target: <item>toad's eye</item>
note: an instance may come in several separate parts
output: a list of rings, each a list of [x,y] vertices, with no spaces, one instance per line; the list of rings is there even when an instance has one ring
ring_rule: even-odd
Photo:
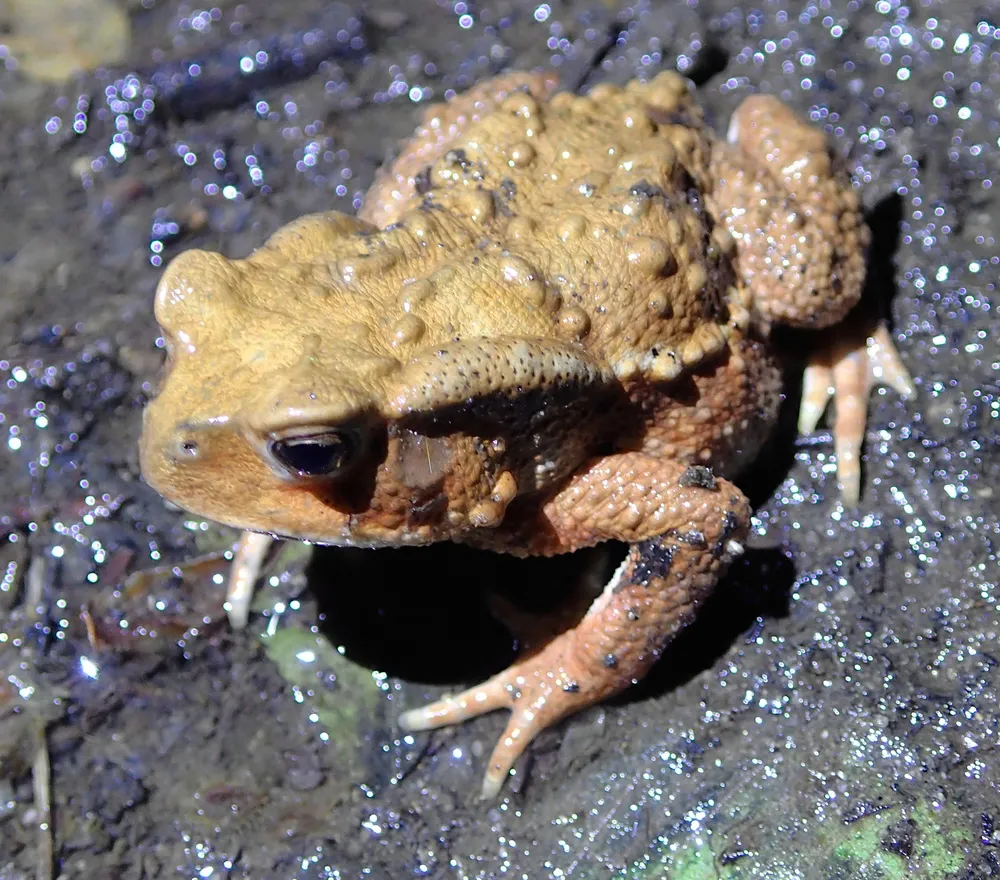
[[[343,470],[352,464],[359,449],[358,437],[353,433],[338,431],[324,431],[313,434],[299,435],[272,440],[269,447],[272,456],[282,466],[300,476],[311,477],[330,475]]]

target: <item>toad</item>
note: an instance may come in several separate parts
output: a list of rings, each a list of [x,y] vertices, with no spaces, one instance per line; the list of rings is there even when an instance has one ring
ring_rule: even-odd
[[[429,729],[506,707],[510,720],[488,763],[483,792],[493,796],[537,732],[639,680],[713,589],[747,538],[751,510],[732,478],[757,457],[775,421],[783,387],[769,331],[776,324],[819,329],[839,323],[860,297],[869,237],[854,189],[834,161],[825,136],[772,97],[749,96],[733,115],[727,139],[707,128],[687,80],[665,72],[648,82],[597,86],[584,97],[561,91],[547,74],[510,74],[432,110],[397,160],[379,174],[358,217],[332,212],[303,217],[282,228],[246,260],[195,250],[178,255],[163,275],[154,302],[169,354],[162,386],[145,411],[140,460],[146,480],[165,497],[196,514],[248,531],[234,564],[231,600],[240,619],[270,535],[352,547],[397,547],[449,540],[521,556],[565,553],[611,539],[627,543],[628,555],[582,617],[485,683],[400,717],[404,729]],[[837,471],[845,501],[857,501],[867,395],[876,378],[909,395],[911,384],[886,329],[880,326],[862,347],[817,353],[804,378],[801,428],[812,430],[833,393]]]

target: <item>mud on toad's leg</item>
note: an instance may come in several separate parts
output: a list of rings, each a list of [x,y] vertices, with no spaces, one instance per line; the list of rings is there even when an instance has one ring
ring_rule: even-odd
[[[757,313],[766,320],[804,328],[826,328],[842,320],[860,298],[865,275],[865,253],[870,237],[856,196],[846,176],[835,169],[826,136],[772,96],[754,96],[745,100],[732,117],[728,144],[715,150],[713,174],[716,182],[710,201],[714,212],[736,239],[740,271]],[[841,494],[848,503],[857,502],[860,492],[860,459],[870,392],[874,384],[888,384],[904,397],[914,394],[912,383],[885,325],[876,322],[853,335],[847,327],[843,338],[815,352],[805,373],[799,423],[801,431],[812,431],[833,395],[837,412],[833,430]]]
[[[455,723],[502,707],[513,710],[509,722],[490,759],[482,790],[486,798],[497,794],[513,765],[536,734],[569,714],[603,700],[642,678],[674,635],[692,620],[697,607],[710,593],[741,546],[749,526],[750,510],[746,497],[731,483],[714,477],[709,469],[653,458],[641,453],[625,453],[594,461],[545,506],[527,549],[534,554],[552,554],[613,538],[630,542],[629,554],[606,587],[577,624],[483,684],[423,708],[404,713],[399,723],[412,731]]]
[[[517,91],[526,92],[538,100],[546,100],[558,85],[558,78],[552,73],[511,72],[483,82],[449,101],[433,105],[426,110],[421,124],[404,145],[398,157],[391,163],[382,167],[365,196],[363,205],[358,214],[359,218],[383,228],[398,221],[421,196],[417,183],[419,175],[430,165],[449,150],[469,126],[496,109],[507,98]]]

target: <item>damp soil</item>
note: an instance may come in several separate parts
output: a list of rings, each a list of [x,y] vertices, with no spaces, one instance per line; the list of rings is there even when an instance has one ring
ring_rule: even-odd
[[[132,30],[124,61],[56,85],[35,81],[0,47],[0,454],[0,877],[465,878],[1000,877],[999,561],[1000,421],[997,224],[1000,4],[835,0],[806,4],[550,2],[220,2],[215,6],[148,0],[126,4]],[[139,477],[135,441],[163,357],[150,303],[163,263],[191,246],[243,257],[287,220],[321,209],[355,210],[376,169],[414,125],[424,105],[505,69],[554,66],[573,89],[676,69],[690,76],[719,130],[740,99],[758,90],[778,95],[826,127],[860,187],[875,234],[868,305],[887,314],[919,393],[910,402],[880,390],[871,402],[861,505],[844,510],[835,491],[829,432],[794,436],[795,379],[781,431],[746,485],[757,506],[752,546],[645,682],[614,701],[576,715],[539,737],[497,801],[477,800],[485,760],[505,721],[496,714],[450,729],[406,738],[394,724],[400,711],[502,668],[513,647],[488,598],[496,589],[529,613],[557,606],[562,584],[606,570],[620,547],[546,561],[510,560],[450,547],[378,552],[287,548],[271,565],[248,629],[233,632],[220,617],[217,576],[121,588],[125,576],[229,546],[235,535],[168,507]],[[51,796],[49,831],[40,798]]]

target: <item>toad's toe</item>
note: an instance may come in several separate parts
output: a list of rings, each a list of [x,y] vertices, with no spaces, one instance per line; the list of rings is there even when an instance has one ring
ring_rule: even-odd
[[[565,653],[565,642],[556,639],[540,652],[517,663],[483,683],[454,696],[450,696],[421,708],[408,711],[399,716],[399,724],[405,731],[427,730],[458,723],[501,708],[512,709],[508,723],[490,758],[482,787],[482,797],[489,799],[496,797],[509,773],[530,742],[544,729],[574,711],[594,702],[595,696],[582,693],[573,675],[573,658]]]
[[[804,372],[798,431],[807,435],[815,429],[831,397],[836,401],[833,431],[838,480],[844,502],[856,504],[860,496],[860,459],[866,424],[868,399],[874,385],[888,385],[905,398],[915,395],[913,383],[885,324],[880,324],[861,346],[851,341],[835,344],[816,353]]]
[[[268,552],[274,542],[274,538],[268,535],[248,531],[244,531],[241,535],[235,551],[228,581],[226,599],[224,607],[231,625],[235,629],[243,629],[247,624],[256,584]]]

